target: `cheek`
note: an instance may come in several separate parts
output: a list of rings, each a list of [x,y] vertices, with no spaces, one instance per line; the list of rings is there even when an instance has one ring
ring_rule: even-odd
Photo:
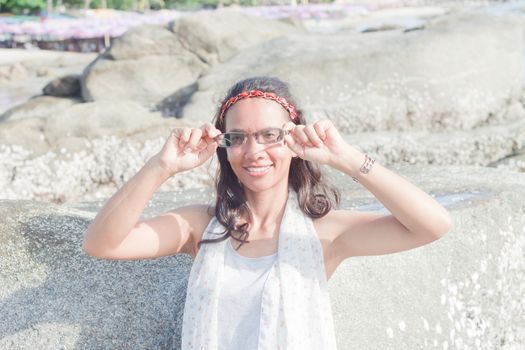
[[[233,148],[228,148],[226,151],[227,159],[230,163],[234,162],[239,159],[240,155],[240,153],[239,149]]]
[[[283,145],[282,147],[275,148],[273,154],[274,152],[274,155],[284,159],[288,157],[291,158],[293,155],[291,151],[287,146]]]

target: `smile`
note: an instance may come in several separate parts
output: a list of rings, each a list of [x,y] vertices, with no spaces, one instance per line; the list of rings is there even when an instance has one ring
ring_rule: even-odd
[[[270,166],[258,167],[249,167],[243,168],[252,176],[261,176],[269,172],[269,171],[272,167],[271,164]]]

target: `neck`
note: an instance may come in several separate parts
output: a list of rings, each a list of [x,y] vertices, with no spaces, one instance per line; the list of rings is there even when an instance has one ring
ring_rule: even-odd
[[[253,222],[251,222],[251,227],[250,231],[255,233],[255,236],[261,236],[274,235],[275,229],[279,227],[283,216],[287,201],[288,193],[288,189],[287,186],[284,190],[274,191],[257,192],[245,191],[246,198],[253,217]]]

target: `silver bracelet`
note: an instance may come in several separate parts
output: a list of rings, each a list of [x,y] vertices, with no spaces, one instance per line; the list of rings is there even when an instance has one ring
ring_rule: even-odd
[[[365,160],[363,164],[360,168],[360,172],[364,174],[368,174],[370,171],[372,167],[375,162],[375,159],[371,158],[368,154],[365,154]],[[359,182],[356,177],[352,177],[352,178],[355,182]]]

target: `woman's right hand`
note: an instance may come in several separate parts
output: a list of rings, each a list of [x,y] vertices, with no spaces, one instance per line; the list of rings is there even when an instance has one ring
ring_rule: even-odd
[[[169,176],[173,176],[176,173],[192,169],[201,165],[213,155],[218,145],[213,138],[220,134],[220,130],[216,129],[211,123],[207,123],[198,128],[177,128],[173,129],[160,152],[154,156],[154,161],[168,172]]]

